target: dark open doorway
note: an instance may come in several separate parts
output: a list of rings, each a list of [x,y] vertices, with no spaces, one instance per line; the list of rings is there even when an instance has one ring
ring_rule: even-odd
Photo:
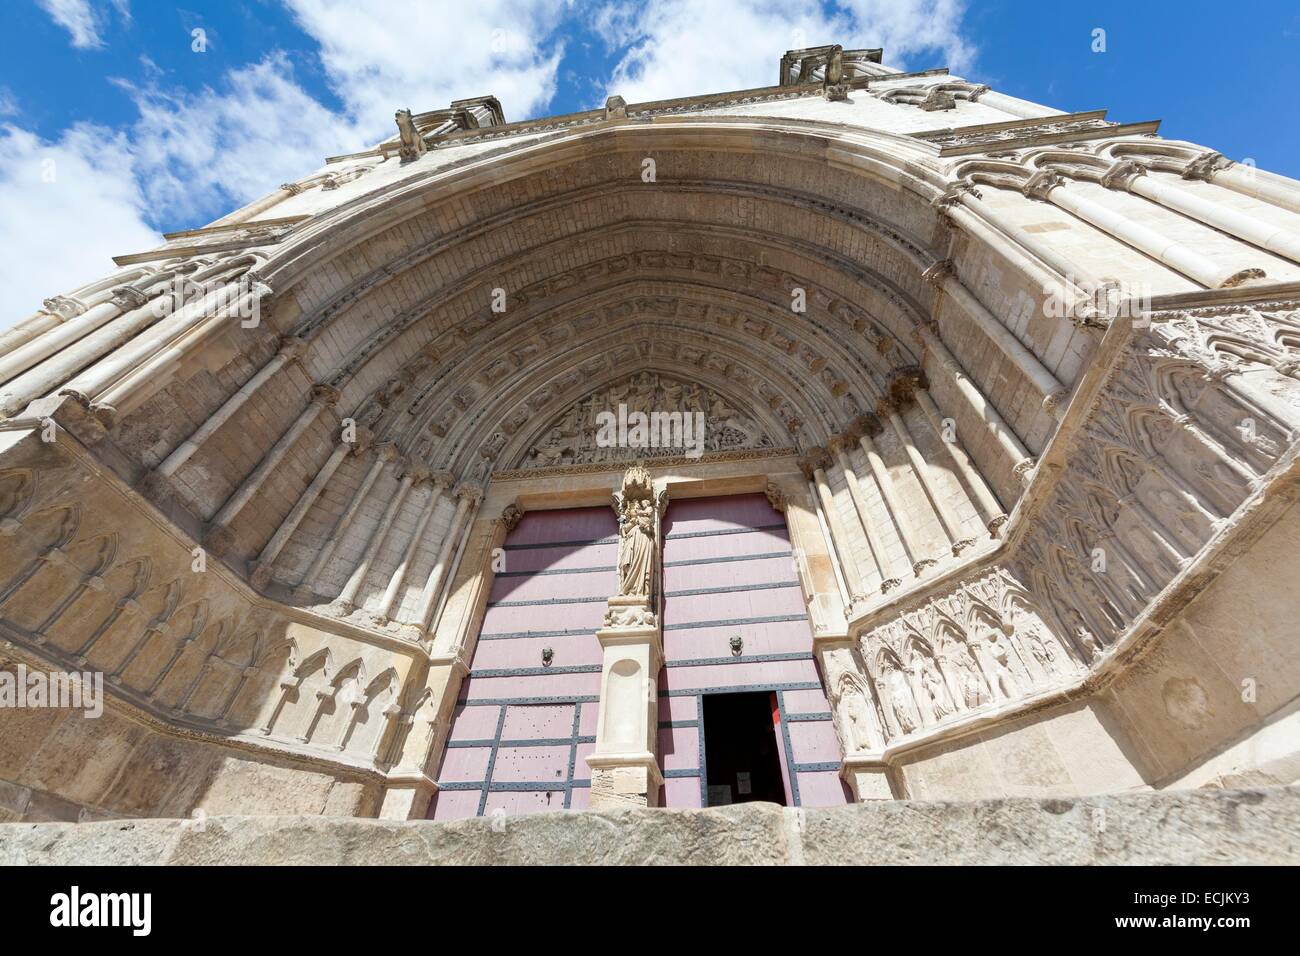
[[[775,695],[767,691],[708,695],[703,697],[703,713],[708,806],[755,801],[765,801],[785,805],[786,801],[775,727]]]

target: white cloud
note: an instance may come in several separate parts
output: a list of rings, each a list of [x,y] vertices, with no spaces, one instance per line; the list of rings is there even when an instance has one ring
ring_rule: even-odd
[[[964,0],[841,0],[854,19],[854,46],[884,47],[884,63],[903,69],[915,55],[922,52],[938,52],[941,63],[959,74],[973,66],[976,49],[961,33],[962,18],[966,5]]]
[[[511,121],[530,117],[547,108],[554,94],[563,45],[555,35],[569,6],[562,0],[445,0],[423,4],[361,3],[356,0],[285,0],[304,30],[320,43],[322,62],[333,87],[346,106],[347,111],[374,141],[393,135],[392,113],[401,107],[419,111],[444,107],[455,99],[487,94],[496,94]]]
[[[43,300],[113,271],[112,255],[156,246],[161,238],[144,220],[144,199],[135,183],[129,146],[123,135],[96,125],[78,124],[67,130],[57,142],[44,141],[29,132],[13,126],[0,126],[0,328],[5,328],[37,311]]]
[[[363,148],[392,135],[394,110],[408,106],[417,111],[447,106],[451,100],[488,93],[497,94],[512,119],[543,112],[553,98],[563,47],[553,35],[567,9],[565,0],[482,0],[471,6],[449,3],[416,6],[333,0],[286,0],[304,30],[320,43],[322,65],[344,108],[337,113],[319,102],[296,81],[288,56],[278,53],[226,73],[219,84],[192,92],[167,86],[161,72],[146,65],[144,82],[115,81],[135,101],[140,118],[123,131],[77,125],[53,143],[11,125],[0,139],[0,258],[4,290],[0,295],[0,329],[26,317],[46,298],[111,271],[110,255],[149,249],[162,240],[152,225],[171,230],[215,218],[319,167],[327,155]],[[103,17],[84,2],[40,0],[47,11],[84,48],[102,46]],[[55,161],[56,182],[40,182],[45,160]],[[119,17],[130,18],[125,0],[113,0]]]
[[[69,31],[72,47],[83,49],[96,49],[105,46],[101,34],[104,25],[104,17],[93,8],[89,0],[36,0],[56,24]],[[123,21],[131,19],[127,0],[112,0],[112,5]]]
[[[974,53],[959,32],[962,9],[961,0],[844,0],[829,14],[821,6],[789,3],[784,0],[650,0],[645,3],[621,1],[604,5],[592,20],[595,28],[612,48],[629,47],[612,74],[608,90],[634,102],[773,85],[778,81],[778,60],[785,50],[838,42],[848,48],[884,46],[886,64],[900,67],[913,53],[938,50],[955,72],[968,65]]]
[[[366,144],[352,124],[321,105],[296,82],[287,57],[275,55],[255,64],[228,72],[220,92],[207,87],[195,93],[178,92],[154,85],[142,87],[121,83],[135,100],[141,116],[129,132],[134,171],[149,205],[167,218],[189,222],[220,214],[266,193],[283,182],[296,180],[322,165],[325,156],[361,148]]]
[[[110,255],[147,249],[160,241],[155,226],[170,230],[203,223],[319,167],[325,156],[362,148],[392,135],[395,109],[432,110],[469,96],[494,93],[512,121],[538,115],[550,109],[564,52],[564,27],[580,15],[611,50],[624,50],[607,87],[632,102],[774,84],[780,54],[791,48],[838,42],[850,47],[885,46],[887,62],[898,67],[917,52],[938,53],[956,72],[968,65],[974,53],[960,33],[962,0],[841,0],[833,7],[782,0],[615,0],[593,10],[570,0],[447,0],[426,4],[329,0],[283,0],[303,30],[318,42],[324,74],[343,107],[333,111],[304,90],[284,53],[227,72],[216,85],[191,92],[168,86],[162,70],[145,62],[144,81],[118,83],[136,102],[140,118],[123,130],[76,125],[51,143],[13,125],[0,129],[0,329],[30,313],[46,298],[111,270]],[[84,0],[37,0],[79,48],[99,48],[107,14]],[[0,88],[0,116],[15,114],[19,106]],[[108,0],[121,22],[131,19],[127,0]],[[55,161],[55,182],[42,181],[45,160]]]

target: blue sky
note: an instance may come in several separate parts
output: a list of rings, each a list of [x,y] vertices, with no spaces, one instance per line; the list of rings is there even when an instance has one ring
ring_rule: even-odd
[[[941,66],[1009,93],[1069,111],[1108,107],[1112,120],[1162,119],[1164,136],[1194,140],[1268,169],[1300,178],[1300,128],[1292,78],[1300,55],[1300,6],[1293,2],[1030,2],[1023,0],[847,0],[799,3],[770,0],[438,0],[228,0],[177,5],[147,0],[7,0],[0,8],[0,35],[8,40],[0,69],[0,328],[26,317],[48,296],[110,271],[109,255],[149,248],[162,232],[199,226],[319,165],[324,156],[367,145],[390,133],[394,108],[439,108],[454,98],[495,93],[511,119],[596,107],[611,92],[635,101],[771,84],[780,54],[788,48],[828,42],[885,47],[885,63],[910,70]],[[1092,51],[1096,29],[1105,30],[1105,52]]]

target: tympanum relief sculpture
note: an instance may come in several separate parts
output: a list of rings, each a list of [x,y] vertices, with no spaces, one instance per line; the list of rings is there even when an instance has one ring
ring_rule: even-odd
[[[703,454],[777,447],[760,424],[719,393],[700,384],[683,382],[657,372],[642,371],[580,400],[552,422],[543,432],[541,440],[526,453],[517,467],[527,469],[680,456],[690,453],[689,442],[663,441],[665,428],[653,429],[652,414],[677,416],[684,428],[702,421],[704,435],[694,438]],[[609,442],[602,433],[602,424],[625,421],[627,442]],[[647,426],[643,442],[634,428],[644,415]],[[660,440],[652,445],[656,433]]]

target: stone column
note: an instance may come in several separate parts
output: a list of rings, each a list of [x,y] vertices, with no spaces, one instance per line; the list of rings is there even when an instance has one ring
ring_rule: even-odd
[[[1293,212],[1300,213],[1300,191],[1292,180],[1249,166],[1243,166],[1228,159],[1218,152],[1205,152],[1186,164],[1181,177],[1190,180],[1201,180],[1252,197]]]
[[[318,385],[313,387],[311,400],[293,423],[209,522],[204,543],[217,555],[223,555],[233,544],[231,526],[242,510],[255,496],[265,481],[276,469],[302,435],[327,408],[332,408],[337,402],[339,396],[336,390],[328,386]]]
[[[311,594],[320,575],[349,529],[354,518],[385,465],[398,456],[394,444],[385,442],[377,446],[375,458],[365,476],[346,507],[335,523],[295,590],[295,597],[304,598]]]
[[[983,420],[987,428],[1010,461],[1013,473],[1024,485],[1028,485],[1032,477],[1035,460],[991,403],[987,401],[934,331],[926,325],[918,326],[918,334],[925,348],[931,353],[979,418]]]
[[[1237,286],[1249,278],[1263,277],[1264,273],[1257,269],[1233,270],[1139,222],[1131,219],[1066,187],[1066,180],[1058,171],[1040,170],[1023,184],[1023,192],[1027,197],[1046,201],[1061,208],[1130,246],[1211,289]]]
[[[949,500],[944,497],[928,464],[915,446],[910,431],[898,412],[896,403],[882,404],[881,408],[904,447],[909,460],[927,498],[940,521],[949,541],[954,556],[960,556],[961,552],[976,542],[973,538],[963,538],[961,534],[961,523]],[[905,382],[896,379],[895,386],[904,385],[899,393],[900,399],[910,401],[917,382],[912,378]]]
[[[958,183],[934,203],[946,213],[951,222],[979,242],[1000,251],[1014,261],[1031,281],[1044,291],[1061,288],[1063,300],[1073,297],[1071,301],[1063,303],[1075,324],[1087,326],[1087,319],[1094,311],[1093,297],[1084,289],[1097,289],[1103,287],[1095,277],[1080,270],[1078,263],[1061,254],[1049,243],[1032,233],[1025,232],[1020,225],[980,199],[978,191],[968,183]]]
[[[926,569],[937,563],[935,559],[924,557],[905,509],[899,500],[891,477],[872,440],[872,435],[881,433],[882,427],[875,416],[863,416],[856,424],[855,433],[866,456],[883,501],[900,538],[915,576],[920,577]]]
[[[466,520],[471,507],[482,497],[483,491],[477,486],[463,484],[454,492],[458,500],[456,509],[446,534],[440,544],[438,555],[423,587],[414,622],[403,628],[411,639],[422,640],[428,635],[443,583],[446,578],[453,550],[467,527]]]
[[[843,599],[826,536],[817,515],[816,506],[808,494],[784,490],[774,483],[769,483],[766,494],[776,511],[784,513],[796,562],[796,574],[800,581],[814,631],[844,628]]]
[[[348,453],[358,454],[365,449],[363,445],[340,442],[276,531],[250,566],[252,572],[250,580],[254,587],[263,588],[269,583],[274,562],[312,506],[316,501]]]
[[[85,368],[59,390],[59,395],[71,395],[87,407],[104,390],[145,363],[156,350],[216,314],[242,314],[270,295],[270,289],[249,272],[235,282],[226,282],[160,320],[148,309],[139,309],[78,342],[32,372],[41,376],[43,385],[37,394],[45,394],[79,368]],[[196,273],[191,281],[197,283],[210,280],[206,274]],[[221,263],[212,270],[216,275],[230,268],[229,263]]]
[[[291,362],[297,360],[302,354],[306,344],[303,340],[285,337],[276,355],[231,396],[188,438],[175,448],[145,480],[146,489],[161,497],[167,493],[169,480],[198,450],[211,436],[236,414],[267,381]]]
[[[421,512],[400,562],[394,571],[379,605],[373,615],[373,622],[378,626],[384,626],[389,622],[391,611],[403,585],[416,552],[423,539],[424,532],[441,498],[442,493],[452,480],[450,474],[428,475],[432,493]]]
[[[900,579],[891,576],[883,543],[880,539],[867,503],[863,495],[854,466],[845,446],[846,442],[859,436],[857,430],[851,430],[849,435],[843,438],[837,438],[830,443],[830,448],[836,455],[849,487],[851,498],[863,529],[881,582],[880,587],[881,593],[887,593],[901,583]]]
[[[855,617],[855,609],[866,603],[864,580],[852,549],[852,542],[839,519],[825,469],[830,466],[830,458],[824,449],[813,449],[800,460],[800,467],[806,477],[812,484],[818,496],[834,548],[838,555],[848,593],[849,605],[846,609],[846,617]]]
[[[1137,195],[1290,260],[1300,262],[1300,236],[1286,230],[1200,196],[1160,177],[1149,176],[1145,167],[1133,160],[1123,160],[1114,164],[1100,180],[1103,186]]]
[[[0,357],[0,381],[8,381],[123,314],[144,307],[148,301],[148,292],[130,285],[123,285],[113,289],[107,300],[88,305],[72,297],[61,296],[46,301],[46,310],[62,322]]]
[[[403,469],[397,492],[390,500],[378,524],[372,532],[362,557],[351,573],[343,589],[333,603],[341,613],[348,614],[354,610],[357,596],[368,575],[389,531],[411,488],[419,480],[425,480],[428,476],[427,470],[407,464]]]
[[[655,753],[658,729],[658,701],[657,678],[663,659],[659,611],[660,523],[667,501],[666,492],[656,492],[648,471],[639,464],[628,469],[615,499],[620,524],[619,565],[619,593],[609,598],[604,627],[595,633],[603,649],[600,699],[595,751],[586,758],[591,771],[590,809],[606,809],[623,806],[656,806],[662,778]]]
[[[1026,346],[966,288],[954,271],[950,260],[941,260],[921,274],[938,292],[932,313],[937,328],[942,295],[948,295],[965,315],[970,317],[996,347],[1018,368],[1022,371],[1042,396],[1042,405],[1058,422],[1064,415],[1068,390],[1031,350]]]
[[[945,429],[938,409],[926,388],[918,388],[912,393],[918,405],[965,480],[981,512],[981,516],[992,537],[996,537],[1000,528],[1006,523],[1008,517],[998,500],[977,468],[956,439],[954,421],[954,434],[952,440],[948,440],[944,433]]]

